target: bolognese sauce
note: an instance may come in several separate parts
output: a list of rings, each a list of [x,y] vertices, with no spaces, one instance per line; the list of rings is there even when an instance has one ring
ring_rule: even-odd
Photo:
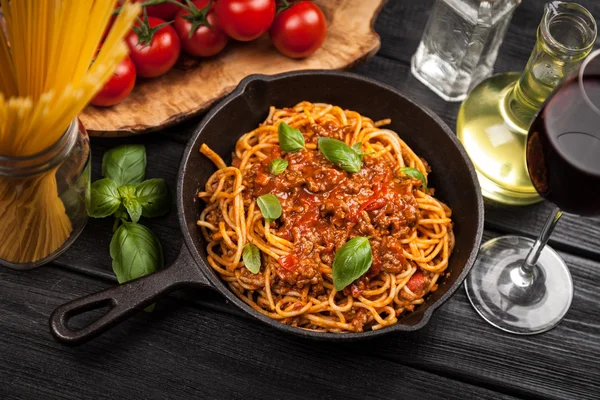
[[[240,296],[258,311],[289,324],[307,329],[338,331],[361,331],[365,329],[378,329],[396,322],[399,315],[422,303],[425,295],[437,287],[437,279],[445,269],[454,243],[449,208],[433,197],[433,189],[427,189],[422,181],[401,171],[404,165],[416,166],[425,177],[430,171],[428,164],[417,156],[391,131],[380,129],[381,125],[350,111],[343,111],[337,107],[304,102],[293,108],[272,109],[266,122],[240,139],[230,167],[220,170],[199,196],[214,204],[222,191],[221,203],[203,214],[199,223],[209,243],[211,264]],[[370,244],[372,259],[369,269],[341,291],[332,288],[332,267],[337,252],[354,237],[367,237]],[[359,172],[349,172],[332,163],[318,148],[318,140],[324,136],[354,145],[357,138],[363,140],[370,152],[365,153]],[[274,127],[284,120],[302,133],[305,144],[299,151],[284,152],[278,143]],[[281,206],[281,216],[272,222],[264,218],[260,223],[256,203],[258,198],[267,194],[276,196]],[[253,242],[262,250],[260,272],[252,273],[239,258],[240,246]],[[275,175],[269,171],[270,162],[277,159],[285,160],[287,166],[283,172]],[[239,201],[237,212],[243,212],[244,236],[239,225],[230,220],[235,219],[234,201]]]

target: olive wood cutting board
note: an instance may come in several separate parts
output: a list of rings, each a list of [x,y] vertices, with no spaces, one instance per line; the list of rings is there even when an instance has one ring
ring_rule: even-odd
[[[326,16],[328,27],[327,36],[322,48],[308,58],[296,60],[285,57],[274,48],[267,34],[252,42],[240,43],[231,41],[222,53],[214,57],[197,60],[183,57],[172,71],[161,77],[152,79],[139,79],[129,97],[115,106],[104,108],[89,105],[79,117],[91,135],[112,137],[134,135],[158,130],[182,121],[208,108],[216,101],[231,92],[245,76],[257,73],[270,75],[288,71],[307,69],[346,69],[375,54],[380,46],[380,38],[373,28],[375,18],[386,0],[315,0]]]

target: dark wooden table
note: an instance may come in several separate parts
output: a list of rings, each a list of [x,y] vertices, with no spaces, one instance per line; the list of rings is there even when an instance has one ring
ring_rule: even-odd
[[[368,342],[336,344],[315,342],[286,335],[249,319],[209,290],[173,295],[159,303],[154,314],[140,313],[103,336],[81,347],[71,348],[54,342],[48,330],[48,317],[58,304],[115,285],[108,249],[112,220],[91,220],[77,243],[53,264],[26,273],[0,267],[0,399],[168,398],[279,399],[321,398],[365,399],[376,398],[401,399],[496,399],[503,398],[600,399],[600,220],[564,216],[550,242],[566,261],[574,278],[575,296],[570,310],[558,328],[533,337],[513,336],[491,327],[474,312],[462,289],[435,314],[430,324],[417,333],[391,335]],[[382,35],[382,47],[378,55],[354,71],[392,85],[435,110],[454,129],[458,104],[443,102],[410,75],[409,60],[416,48],[433,0],[405,1],[391,0],[378,18],[375,29]],[[93,141],[93,177],[98,178],[101,156],[106,149],[121,143],[145,143],[149,155],[148,177],[165,177],[174,190],[177,171],[184,146],[198,119],[153,135],[129,139]],[[496,64],[496,71],[522,70],[534,43],[536,27],[542,15],[543,0],[525,0],[515,13]],[[511,232],[535,237],[551,208],[545,203],[517,209],[487,204],[485,239]],[[174,210],[168,216],[144,222],[160,237],[168,263],[174,260],[183,242]],[[600,1],[579,0],[596,15],[600,17]]]

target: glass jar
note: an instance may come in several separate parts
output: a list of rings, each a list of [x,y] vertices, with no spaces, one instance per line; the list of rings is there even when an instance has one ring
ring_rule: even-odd
[[[57,257],[69,247],[82,231],[87,221],[87,207],[90,199],[91,157],[88,134],[79,120],[75,119],[56,143],[47,149],[34,155],[25,157],[14,157],[0,156],[0,265],[22,270],[35,268],[49,262]]]

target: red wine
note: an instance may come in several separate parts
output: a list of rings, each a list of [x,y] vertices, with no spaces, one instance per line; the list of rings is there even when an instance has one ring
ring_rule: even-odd
[[[598,108],[600,104],[600,74],[584,77],[585,95],[581,88],[578,79],[571,80],[562,85],[548,100],[544,105],[530,128],[527,143],[527,165],[532,182],[541,196],[558,206],[563,211],[581,215],[600,215],[600,111],[589,104],[588,100]]]

